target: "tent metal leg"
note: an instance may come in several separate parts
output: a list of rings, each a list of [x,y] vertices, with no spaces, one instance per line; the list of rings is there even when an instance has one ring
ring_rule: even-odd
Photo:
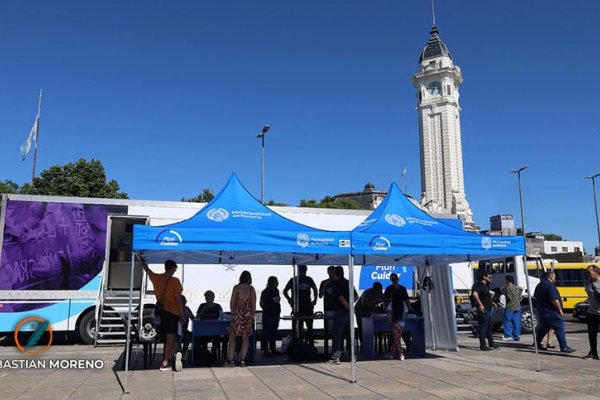
[[[131,257],[131,261],[130,280],[129,285],[128,314],[127,323],[126,340],[125,363],[125,380],[123,392],[124,394],[128,394],[129,363],[130,353],[131,324],[132,308],[133,285],[134,275],[135,259],[134,252],[132,252]]]
[[[349,257],[349,307],[350,319],[349,317],[350,325],[350,345],[351,353],[350,351],[351,373],[351,383],[356,383],[355,370],[355,340],[354,317],[354,276],[353,269],[354,263],[353,257],[351,254]]]
[[[538,348],[538,344],[536,336],[536,322],[537,322],[534,314],[534,310],[532,300],[533,294],[531,291],[526,255],[524,253],[523,257],[523,266],[524,270],[528,296],[529,309],[531,314],[532,322],[532,331],[534,346],[535,355],[536,363],[536,371],[539,372],[541,371],[541,368],[539,360]]]

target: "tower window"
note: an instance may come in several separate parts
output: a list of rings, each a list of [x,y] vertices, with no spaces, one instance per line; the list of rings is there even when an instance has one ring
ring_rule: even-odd
[[[448,95],[452,95],[451,86],[452,85],[447,85],[447,93]]]

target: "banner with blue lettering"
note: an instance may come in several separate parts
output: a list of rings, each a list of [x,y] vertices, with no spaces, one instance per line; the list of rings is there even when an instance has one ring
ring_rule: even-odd
[[[391,273],[396,273],[399,277],[399,283],[407,288],[407,290],[414,290],[414,266],[380,266],[366,265],[361,267],[359,286],[359,290],[365,290],[372,287],[374,282],[380,282],[384,289],[391,284],[390,277]]]

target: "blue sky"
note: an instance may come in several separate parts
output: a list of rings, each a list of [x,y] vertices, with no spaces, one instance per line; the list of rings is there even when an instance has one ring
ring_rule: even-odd
[[[415,91],[409,79],[418,69],[418,57],[432,25],[429,0],[168,1],[33,1],[3,1],[0,8],[0,180],[10,179],[20,184],[30,180],[32,159],[21,161],[19,149],[34,122],[39,88],[44,88],[38,170],[84,158],[101,160],[109,173],[133,199],[175,200],[195,195],[206,187],[218,191],[233,171],[257,198],[260,194],[260,141],[255,137],[265,123],[273,126],[266,139],[266,198],[297,205],[300,200],[359,190],[370,181],[380,190],[401,179],[402,164],[407,163],[409,194],[420,196],[418,133]],[[599,2],[545,0],[521,1],[439,0],[436,5],[437,25],[464,77],[461,94],[465,189],[477,223],[487,229],[490,215],[504,213],[519,214],[516,176],[506,173],[524,164],[530,166],[523,176],[527,231],[555,232],[570,240],[583,240],[589,253],[597,242],[591,183],[582,177],[600,171],[600,101]]]

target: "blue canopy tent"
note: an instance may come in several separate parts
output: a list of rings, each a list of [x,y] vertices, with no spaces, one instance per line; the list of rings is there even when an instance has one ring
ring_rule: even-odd
[[[171,225],[157,226],[134,225],[133,251],[143,251],[148,262],[161,262],[170,257],[181,263],[208,264],[233,263],[238,264],[320,264],[347,263],[350,250],[350,232],[342,232],[326,231],[306,226],[285,218],[266,207],[253,197],[241,183],[236,175],[232,174],[228,182],[216,197],[191,218]]]
[[[159,263],[170,258],[180,263],[191,264],[238,264],[283,265],[314,264],[318,265],[335,264],[347,264],[350,257],[350,232],[326,231],[306,226],[283,217],[266,207],[253,197],[241,183],[236,175],[232,174],[224,188],[210,202],[191,218],[177,223],[161,226],[133,225],[133,252],[142,252],[149,263]],[[128,326],[127,339],[125,392],[128,385],[128,367],[130,326]],[[132,260],[129,314],[131,321],[131,312],[133,276],[133,262]]]
[[[429,322],[426,326],[426,341],[430,347],[457,350],[457,337],[451,272],[448,264],[460,262],[499,258],[525,254],[524,238],[511,236],[489,236],[468,232],[445,223],[429,215],[417,206],[402,193],[396,184],[392,183],[385,199],[361,224],[352,231],[352,251],[355,263],[373,265],[412,265],[417,267],[420,283],[427,276],[429,282],[434,281],[437,291],[427,284],[422,286],[421,302],[423,306],[424,315],[428,316]],[[435,325],[440,328],[441,335],[436,333]],[[422,296],[424,291],[428,296]]]

